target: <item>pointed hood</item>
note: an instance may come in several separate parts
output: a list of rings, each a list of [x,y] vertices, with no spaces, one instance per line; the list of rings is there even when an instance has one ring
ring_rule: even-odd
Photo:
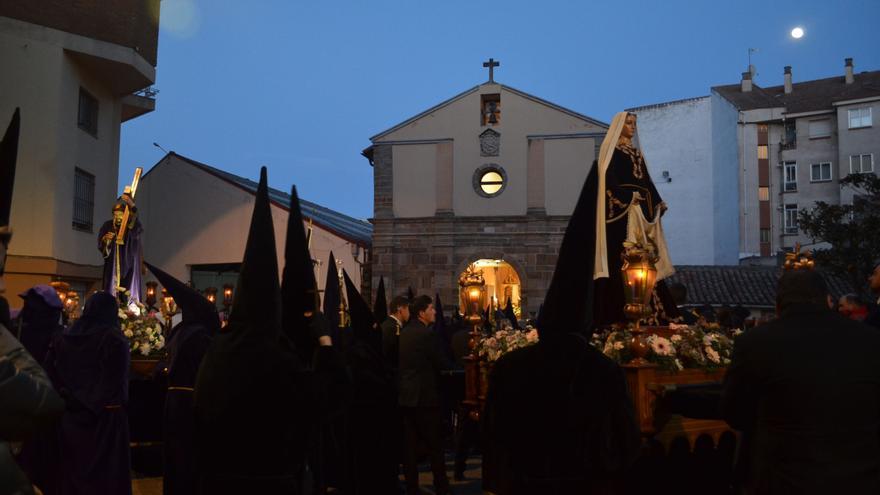
[[[318,310],[316,301],[317,289],[312,260],[308,245],[296,187],[294,185],[291,189],[285,248],[285,263],[281,284],[282,306],[282,320],[284,332],[302,354],[310,356],[313,345],[313,339],[309,332],[304,312],[314,312]]]
[[[338,330],[340,321],[339,316],[339,307],[340,301],[339,284],[337,268],[335,257],[331,250],[329,258],[325,283],[323,305],[323,312],[331,326],[331,331],[335,334]],[[334,338],[334,344],[336,343]]]
[[[210,335],[219,330],[220,326],[219,317],[216,306],[195,290],[169,274],[149,263],[143,262],[154,275],[158,281],[167,291],[181,310],[184,323],[194,323],[204,325]]]
[[[229,323],[225,330],[232,331],[246,331],[253,335],[276,337],[281,332],[281,309],[276,248],[274,230],[268,193],[267,174],[266,168],[262,166],[251,223],[232,308],[229,317]]]
[[[363,342],[367,344],[378,352],[381,352],[381,332],[378,327],[368,304],[363,298],[350,278],[344,269],[343,274],[349,308],[354,339]]]
[[[542,307],[538,324],[538,330],[541,340],[546,340],[572,332],[579,332],[588,336],[592,334],[593,314],[593,286],[594,254],[596,246],[596,209],[598,185],[597,166],[594,165],[589,172],[563,238],[553,276]]]
[[[415,297],[414,291],[413,290],[411,286],[408,286],[407,293],[407,298],[408,298],[411,303]]]
[[[385,321],[388,317],[388,310],[384,282],[384,278],[380,276],[380,278],[377,290],[377,294],[374,305],[373,312],[375,321],[380,323]]]
[[[520,329],[512,304],[512,298],[508,297],[506,306],[504,310],[505,317],[509,320],[514,329]]]
[[[434,325],[435,333],[443,338],[447,342],[449,342],[450,336],[447,329],[443,311],[443,308],[439,293],[435,293],[434,305],[436,313],[436,319]]]
[[[12,233],[9,225],[10,221],[13,191],[17,157],[20,122],[20,113],[17,107],[0,145],[0,240],[4,253],[0,258],[0,277],[5,272],[6,254]]]
[[[20,125],[20,110],[16,108],[0,144],[0,228],[9,226],[11,211],[12,197],[16,167]]]

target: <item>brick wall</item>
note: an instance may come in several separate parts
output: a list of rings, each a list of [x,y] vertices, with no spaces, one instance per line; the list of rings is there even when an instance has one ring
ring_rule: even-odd
[[[389,298],[402,294],[411,286],[415,292],[433,295],[438,292],[445,306],[454,307],[458,300],[458,278],[468,264],[480,259],[503,259],[515,268],[521,280],[523,306],[527,312],[536,312],[543,300],[553,274],[561,242],[569,217],[531,215],[518,217],[433,217],[410,219],[374,218],[372,265],[373,284],[377,284],[380,276],[384,277]]]
[[[157,63],[158,30],[159,24],[160,0],[115,0],[111,2],[99,0],[25,0],[0,2],[0,16],[3,16],[135,49],[147,61],[154,67]]]

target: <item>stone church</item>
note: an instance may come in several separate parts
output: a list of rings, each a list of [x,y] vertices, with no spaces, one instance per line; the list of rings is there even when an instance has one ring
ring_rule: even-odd
[[[491,68],[489,81],[467,90],[372,137],[372,145],[363,152],[374,169],[374,208],[372,248],[372,286],[383,275],[389,297],[406,292],[409,286],[417,293],[439,294],[447,309],[459,301],[458,279],[469,266],[482,270],[488,295],[503,307],[509,297],[523,319],[536,313],[550,283],[560,245],[570,215],[609,124],[603,122],[494,81],[492,70],[498,64],[491,60],[483,65]]]

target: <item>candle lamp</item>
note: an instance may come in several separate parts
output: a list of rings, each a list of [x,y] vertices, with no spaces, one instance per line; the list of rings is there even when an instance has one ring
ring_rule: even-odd
[[[624,251],[622,255],[623,263],[621,270],[623,276],[625,301],[624,312],[627,317],[635,323],[632,329],[633,336],[630,347],[635,357],[631,363],[636,364],[644,364],[648,362],[644,359],[648,349],[642,339],[642,331],[639,321],[650,314],[650,301],[656,281],[657,271],[655,265],[658,259],[655,251],[644,247],[639,244],[625,243]]]
[[[164,287],[162,290],[162,304],[160,310],[164,318],[165,324],[166,332],[170,330],[172,318],[177,312],[177,306],[173,298]]]
[[[149,281],[145,283],[146,287],[145,298],[145,302],[148,310],[151,309],[155,309],[156,299],[156,291],[158,283],[155,281]]]
[[[207,300],[213,304],[216,304],[217,288],[215,287],[209,287],[205,289],[205,296]]]

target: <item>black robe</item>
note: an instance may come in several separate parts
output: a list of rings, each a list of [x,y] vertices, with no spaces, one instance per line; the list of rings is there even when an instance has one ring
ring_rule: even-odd
[[[616,475],[636,459],[640,445],[640,434],[622,370],[579,335],[569,334],[506,354],[496,362],[490,376],[490,382],[482,421],[486,449],[483,460],[483,488],[499,495],[529,494],[612,493]]]
[[[397,432],[397,393],[392,373],[377,346],[361,340],[355,340],[345,353],[346,361],[352,377],[353,391],[352,403],[346,414],[346,438],[347,481],[344,494],[396,494],[398,489]]]
[[[183,322],[174,329],[167,347],[170,359],[168,367],[168,390],[165,401],[164,414],[164,466],[163,493],[167,495],[189,495],[197,493],[198,477],[194,434],[195,425],[193,405],[193,391],[199,367],[211,341],[208,329],[203,324]]]
[[[594,323],[599,326],[626,321],[626,316],[623,311],[625,302],[623,277],[621,272],[623,243],[627,236],[627,221],[626,208],[631,203],[634,193],[638,192],[643,198],[639,205],[646,219],[652,220],[663,213],[664,203],[650,177],[643,157],[637,149],[616,147],[605,175],[605,192],[599,192],[605,196],[606,237],[609,277],[597,279],[594,297]],[[658,281],[653,300],[654,310],[653,323],[662,324],[673,318],[678,317],[678,310],[668,289],[663,281]]]
[[[58,393],[65,399],[67,406],[58,431],[60,463],[57,467],[58,494],[126,495],[131,493],[129,431],[127,411],[130,358],[129,343],[119,328],[117,299],[105,292],[98,292],[90,298],[80,319],[52,342],[45,361],[46,369]]]

